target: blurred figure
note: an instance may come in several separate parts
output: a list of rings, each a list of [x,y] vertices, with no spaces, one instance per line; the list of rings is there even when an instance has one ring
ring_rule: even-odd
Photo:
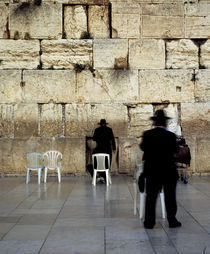
[[[111,128],[106,126],[108,124],[105,119],[101,119],[99,123],[100,127],[96,128],[94,132],[93,139],[96,143],[96,147],[93,151],[93,154],[100,153],[105,153],[109,154],[110,158],[110,164],[111,166],[112,156],[112,150],[115,154],[116,150],[116,146],[113,132]],[[105,173],[101,173],[100,176],[102,182],[105,182]]]
[[[153,228],[156,222],[156,217],[155,213],[157,196],[162,188],[163,188],[165,196],[165,202],[167,215],[167,219],[170,227],[180,227],[181,223],[176,219],[177,206],[176,199],[176,186],[178,178],[178,174],[174,157],[174,154],[178,151],[178,147],[176,141],[176,135],[166,129],[167,127],[167,120],[171,118],[166,116],[164,110],[157,110],[154,116],[149,119],[153,121],[154,127],[150,130],[144,132],[142,140],[140,147],[144,152],[143,156],[144,166],[143,174],[146,179],[146,197],[145,214],[144,227],[149,229]]]

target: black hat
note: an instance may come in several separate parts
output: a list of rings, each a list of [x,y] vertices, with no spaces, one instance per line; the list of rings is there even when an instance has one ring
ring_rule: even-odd
[[[164,110],[157,110],[152,118],[151,116],[150,119],[151,120],[152,120],[156,122],[166,122],[166,120],[172,119],[170,117],[166,116]]]
[[[107,125],[108,124],[105,119],[101,119],[99,123],[97,124],[102,125]]]

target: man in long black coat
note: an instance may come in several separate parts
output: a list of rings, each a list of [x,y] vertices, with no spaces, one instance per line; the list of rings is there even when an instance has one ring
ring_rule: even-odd
[[[144,228],[153,228],[155,224],[155,212],[157,196],[163,187],[165,198],[165,202],[168,222],[170,227],[178,227],[182,225],[176,218],[177,207],[176,198],[176,186],[178,178],[178,174],[174,158],[174,154],[176,153],[178,149],[176,141],[176,135],[166,129],[167,125],[167,120],[170,118],[165,115],[164,110],[159,110],[155,112],[155,116],[150,118],[154,123],[154,128],[143,133],[142,143],[141,141],[140,147],[144,152],[143,156],[144,166],[143,174],[146,179],[146,198],[145,215]]]
[[[110,163],[111,165],[112,157],[112,149],[115,154],[116,150],[116,146],[113,132],[111,128],[106,125],[108,124],[105,119],[101,119],[99,125],[101,126],[97,128],[94,130],[93,140],[96,141],[96,147],[93,151],[93,154],[98,153],[105,153],[109,154],[110,158]],[[105,173],[100,173],[100,176],[104,178],[105,177]]]

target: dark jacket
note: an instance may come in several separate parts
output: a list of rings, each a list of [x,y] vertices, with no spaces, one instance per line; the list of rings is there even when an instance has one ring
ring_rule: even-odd
[[[144,175],[158,181],[163,182],[174,180],[177,180],[178,175],[175,162],[174,155],[178,150],[176,139],[176,135],[172,132],[168,131],[164,128],[159,127],[155,127],[155,128],[144,132],[142,140],[140,147],[144,152],[143,156],[144,166]]]
[[[96,128],[93,136],[93,140],[96,141],[97,145],[97,146],[95,150],[97,151],[94,152],[109,153],[109,154],[113,151],[111,150],[116,150],[116,146],[114,137],[112,129],[106,126],[101,126],[97,128]]]

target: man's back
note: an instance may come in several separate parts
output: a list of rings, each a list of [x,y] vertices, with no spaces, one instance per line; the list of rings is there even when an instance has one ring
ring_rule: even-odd
[[[145,161],[145,173],[150,173],[148,174],[163,176],[163,174],[167,174],[166,175],[170,174],[171,170],[175,170],[176,168],[175,162],[174,159],[174,155],[177,151],[176,138],[175,134],[171,132],[166,130],[165,128],[157,127],[155,128],[144,132],[143,137],[142,143],[140,145],[141,148],[144,152],[143,160]]]

